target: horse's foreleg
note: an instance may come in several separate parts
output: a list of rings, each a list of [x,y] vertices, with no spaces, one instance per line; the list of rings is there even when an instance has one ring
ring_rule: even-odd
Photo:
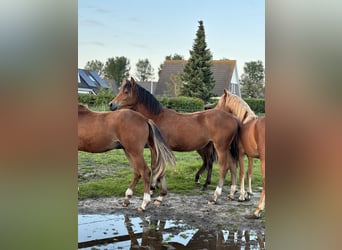
[[[233,163],[231,160],[229,163],[229,168],[231,172],[231,182],[232,182],[231,184],[230,193],[228,197],[228,199],[232,200],[234,199],[234,195],[237,191],[236,178],[237,180],[236,171],[236,163]],[[241,167],[240,168],[241,170]]]
[[[244,175],[244,157],[245,156],[241,155],[239,157],[239,165],[240,169],[239,171],[240,175],[239,173],[240,185],[240,195],[238,199],[238,201],[244,201],[245,199],[245,195],[244,180],[245,176]]]
[[[265,159],[260,159],[261,163],[262,182],[262,184],[263,188],[261,194],[257,208],[254,213],[255,218],[256,217],[260,217],[262,211],[264,210],[265,206]]]
[[[252,157],[248,157],[248,171],[247,175],[248,179],[248,191],[249,195],[252,195],[253,194],[252,189],[252,179],[253,163],[253,159]]]

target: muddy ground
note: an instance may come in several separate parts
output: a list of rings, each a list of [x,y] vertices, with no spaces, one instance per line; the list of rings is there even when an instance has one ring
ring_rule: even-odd
[[[128,207],[122,207],[124,197],[117,197],[90,199],[83,200],[78,202],[78,210],[80,214],[122,214],[134,217],[144,217],[148,216],[152,219],[165,220],[172,220],[181,221],[193,227],[209,230],[221,229],[234,230],[248,230],[265,231],[265,214],[259,219],[250,219],[245,217],[252,214],[258,202],[260,196],[260,192],[256,192],[250,201],[240,202],[234,200],[229,202],[227,199],[227,192],[223,193],[220,197],[217,205],[208,205],[208,201],[213,195],[213,190],[205,191],[200,195],[191,195],[191,196],[169,192],[160,206],[150,204],[144,212],[140,212],[136,209],[141,205],[142,200],[142,196],[134,194]]]

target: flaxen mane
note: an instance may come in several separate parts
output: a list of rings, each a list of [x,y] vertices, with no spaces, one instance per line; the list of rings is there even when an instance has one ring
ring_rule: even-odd
[[[257,117],[253,111],[249,106],[243,99],[236,95],[231,93],[230,92],[227,96],[225,105],[229,108],[234,115],[238,117],[239,120],[243,123],[245,123]]]

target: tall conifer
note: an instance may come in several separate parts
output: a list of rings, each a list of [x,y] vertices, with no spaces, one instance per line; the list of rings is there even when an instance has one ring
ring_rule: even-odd
[[[192,49],[190,52],[190,57],[185,66],[182,76],[183,85],[181,89],[181,95],[200,98],[206,102],[213,96],[212,92],[211,92],[215,84],[215,82],[212,71],[212,55],[210,51],[207,47],[205,39],[205,33],[202,19],[200,20],[199,25],[194,42]]]

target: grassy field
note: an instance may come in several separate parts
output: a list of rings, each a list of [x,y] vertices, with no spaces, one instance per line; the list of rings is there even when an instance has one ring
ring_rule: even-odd
[[[123,150],[113,150],[106,153],[101,153],[97,154],[93,153],[78,152],[78,170],[79,192],[79,199],[116,196],[123,196],[132,178],[132,170],[128,163]],[[196,194],[201,194],[199,187],[194,187],[194,181],[195,175],[202,163],[200,156],[195,152],[174,152],[176,159],[176,167],[167,166],[166,176],[168,191],[173,193]],[[254,162],[252,186],[254,191],[261,186],[260,162],[256,158]],[[218,182],[219,174],[219,165],[214,163],[212,179],[212,183],[209,187],[210,190],[214,190]],[[134,191],[135,196],[143,193],[143,187],[141,179]],[[228,172],[225,183],[225,189],[229,190],[231,182],[230,172]],[[149,149],[145,149],[144,153],[146,162],[150,167],[150,153]],[[207,173],[205,171],[200,180],[203,185]],[[247,158],[245,158],[245,166],[247,166]],[[246,188],[247,181],[245,185]]]

